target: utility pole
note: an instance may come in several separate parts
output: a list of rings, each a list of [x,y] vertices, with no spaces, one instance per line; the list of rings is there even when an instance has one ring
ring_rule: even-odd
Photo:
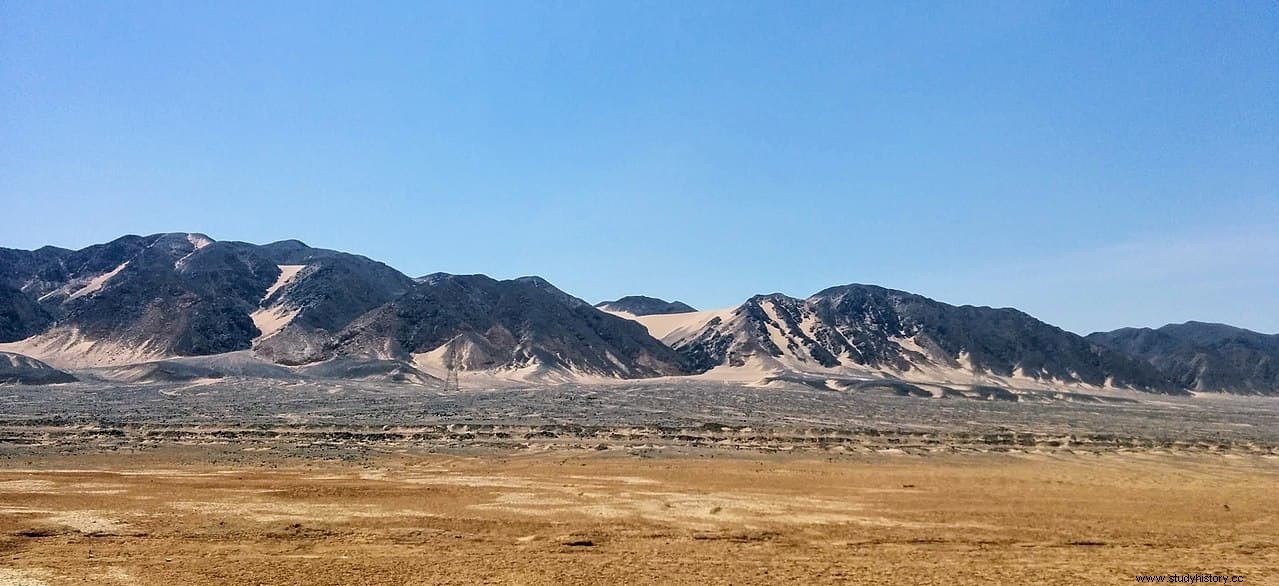
[[[448,342],[444,355],[444,364],[446,368],[446,375],[443,390],[446,392],[453,392],[460,391],[459,372],[461,359],[460,358],[456,342],[460,335],[455,337]]]

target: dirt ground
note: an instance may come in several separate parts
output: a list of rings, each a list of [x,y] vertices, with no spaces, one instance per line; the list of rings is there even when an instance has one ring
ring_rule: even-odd
[[[704,453],[645,458],[579,450],[536,454],[391,455],[350,462],[303,460],[248,450],[233,462],[189,447],[130,454],[89,454],[8,460],[0,468],[0,585],[82,584],[702,584],[851,583],[900,584],[1132,584],[1137,574],[1208,574],[1240,576],[1247,584],[1279,584],[1279,460],[1272,456],[1152,453],[816,456]]]

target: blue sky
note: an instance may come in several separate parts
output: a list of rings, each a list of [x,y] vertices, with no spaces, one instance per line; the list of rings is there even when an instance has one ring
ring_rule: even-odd
[[[1018,2],[724,2],[389,3],[2,2],[0,11],[0,246],[32,248],[47,244],[76,248],[130,233],[197,230],[218,238],[263,242],[287,238],[368,255],[410,273],[483,272],[500,278],[535,273],[590,301],[636,293],[680,299],[705,308],[728,307],[752,294],[778,291],[802,297],[836,283],[863,282],[910,290],[952,303],[1017,307],[1075,332],[1205,319],[1279,333],[1279,6],[1273,2]]]

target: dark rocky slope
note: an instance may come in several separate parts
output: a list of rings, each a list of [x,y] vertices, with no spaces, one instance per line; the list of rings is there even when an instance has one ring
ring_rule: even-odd
[[[774,294],[753,297],[734,311],[730,319],[714,319],[698,332],[674,343],[698,370],[724,365],[742,365],[752,356],[773,358],[818,368],[853,366],[893,369],[906,372],[923,367],[967,370],[1001,376],[1021,375],[1047,381],[1076,382],[1094,385],[1112,384],[1162,392],[1179,392],[1164,376],[1148,365],[1092,343],[1079,336],[1042,322],[1018,310],[968,306],[954,306],[909,293],[875,286],[854,284],[826,289],[805,300]]]
[[[1271,395],[1279,394],[1279,335],[1269,335],[1221,324],[1189,322],[1182,324],[1170,324],[1157,329],[1133,328],[1090,334],[1087,340],[1151,365],[1181,387],[1198,390]]]
[[[696,312],[695,308],[679,301],[668,302],[661,299],[644,296],[627,296],[616,300],[601,302],[595,306],[603,310],[628,313],[636,316]]]
[[[601,312],[583,301],[563,293],[538,277],[500,281],[481,275],[434,275],[422,279],[409,293],[355,321],[338,336],[337,354],[399,359],[453,344],[464,369],[519,368],[568,369],[577,373],[628,378],[680,374],[684,372],[680,356],[647,334],[639,324]]]

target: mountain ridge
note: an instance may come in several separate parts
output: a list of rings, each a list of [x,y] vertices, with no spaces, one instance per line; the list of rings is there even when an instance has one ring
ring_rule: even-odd
[[[1179,324],[1170,324],[1156,328],[1126,328],[1090,334],[1086,337],[1095,343],[1132,356],[1149,364],[1181,386],[1201,391],[1225,391],[1250,394],[1273,394],[1279,386],[1279,334],[1265,334],[1223,324],[1190,321]]]
[[[858,283],[828,287],[801,300],[778,293],[753,296],[728,311],[700,312],[684,303],[634,294],[593,305],[536,276],[501,280],[482,275],[429,274],[415,279],[373,259],[285,239],[265,244],[215,240],[201,233],[166,233],[128,236],[76,250],[47,246],[29,251],[0,247],[0,350],[68,369],[154,364],[135,376],[195,376],[220,368],[155,362],[180,358],[245,353],[251,360],[333,376],[358,376],[430,384],[447,369],[578,377],[631,378],[712,374],[730,369],[963,382],[1128,388],[1162,394],[1204,390],[1279,395],[1279,337],[1224,325],[1193,322],[1157,328],[1130,328],[1079,336],[1012,308],[946,304],[914,293]],[[264,366],[242,371],[275,372]]]
[[[1097,386],[1118,386],[1165,393],[1179,391],[1155,370],[1118,353],[1095,347],[1080,336],[1042,322],[1019,310],[950,305],[915,294],[872,285],[852,284],[827,288],[803,300],[778,293],[753,296],[726,317],[716,317],[698,329],[665,341],[692,358],[696,368],[711,369],[721,366],[746,366],[749,362],[786,365],[796,370],[818,372],[889,372],[901,376],[949,376],[969,373],[970,382],[980,382],[982,376]]]

